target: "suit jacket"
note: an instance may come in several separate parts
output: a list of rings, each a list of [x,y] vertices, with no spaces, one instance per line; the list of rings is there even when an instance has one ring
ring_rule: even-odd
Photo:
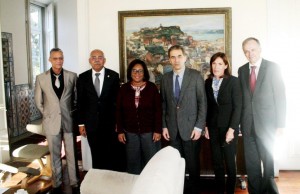
[[[218,94],[217,103],[214,97],[212,86],[213,78],[208,78],[205,82],[205,86],[208,106],[207,113],[206,125],[209,127],[213,127],[228,128],[230,127],[238,131],[239,127],[241,111],[242,103],[242,96],[241,92],[240,85],[238,78],[233,76],[223,78]]]
[[[63,70],[64,80],[64,89],[61,97],[59,100],[53,88],[51,78],[51,74],[50,70],[47,71],[41,74],[36,77],[35,92],[35,102],[37,107],[43,115],[43,119],[42,126],[45,131],[46,135],[57,135],[60,131],[61,128],[63,128],[64,132],[72,132],[73,130],[72,112],[74,108],[74,104],[76,103],[76,83],[77,77],[76,73],[71,72],[72,71]]]
[[[249,67],[249,62],[239,68],[238,73],[241,86],[242,90],[242,96],[243,100],[241,120],[241,129],[244,135],[250,135],[250,131],[252,127],[252,121],[254,121],[254,126],[257,136],[264,137],[274,137],[276,128],[281,128],[285,127],[286,101],[285,91],[285,87],[280,73],[279,68],[275,63],[263,59],[258,73],[255,90],[253,94],[251,93],[249,83],[250,72]]]
[[[204,129],[206,116],[207,107],[206,96],[204,86],[204,81],[201,74],[197,71],[193,69],[185,68],[182,83],[181,90],[178,103],[176,101],[173,90],[173,71],[165,74],[162,79],[161,86],[161,91],[163,107],[163,128],[168,128],[170,137],[171,139],[175,140],[178,132],[178,130],[182,140],[187,141],[192,139],[190,137],[195,126],[201,129]]]
[[[77,93],[78,101],[77,105],[78,113],[78,124],[84,124],[86,129],[87,133],[101,129],[106,129],[101,131],[101,133],[108,134],[113,134],[115,127],[115,120],[116,100],[119,87],[119,74],[109,69],[105,68],[105,71],[103,85],[100,97],[98,97],[97,93],[94,87],[92,75],[92,69],[89,70],[79,75],[77,86]]]

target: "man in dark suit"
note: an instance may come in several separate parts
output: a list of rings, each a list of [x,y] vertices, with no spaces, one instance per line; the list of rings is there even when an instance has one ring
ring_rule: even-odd
[[[242,45],[244,53],[249,62],[239,68],[238,73],[242,91],[242,96],[243,100],[241,120],[241,128],[244,140],[244,147],[246,164],[246,168],[248,176],[248,185],[249,193],[254,194],[268,194],[279,193],[274,178],[274,167],[273,150],[275,135],[282,132],[283,127],[285,127],[286,102],[285,87],[278,66],[274,63],[261,58],[261,49],[259,40],[251,37],[244,40]],[[263,169],[260,167],[262,162]]]
[[[95,49],[90,54],[89,62],[93,68],[79,75],[77,84],[78,110],[78,116],[79,130],[80,134],[87,137],[91,151],[93,168],[102,169],[116,170],[116,164],[121,161],[117,161],[116,156],[120,153],[116,153],[117,139],[117,135],[115,131],[115,119],[116,99],[119,86],[119,74],[114,71],[104,67],[106,61],[103,51]]]
[[[79,193],[78,182],[76,171],[77,166],[75,158],[73,128],[73,123],[71,115],[72,110],[75,106],[76,82],[77,78],[77,74],[63,69],[64,58],[62,50],[58,48],[53,48],[50,52],[49,61],[53,66],[47,71],[37,76],[35,86],[35,102],[43,117],[43,124],[42,122],[43,130],[45,131],[51,157],[51,161],[53,189],[50,193],[55,193],[59,194],[62,193],[62,167],[61,156],[62,142],[64,143],[68,170],[68,176],[70,180],[70,184],[73,188],[73,193]]]
[[[164,74],[161,84],[161,91],[163,106],[163,137],[168,141],[170,141],[170,145],[179,150],[181,154],[185,159],[189,176],[189,181],[191,186],[192,192],[196,192],[195,186],[200,174],[200,165],[199,156],[200,148],[199,139],[201,136],[201,132],[205,126],[206,112],[207,108],[206,97],[204,86],[204,81],[201,75],[198,71],[185,67],[185,63],[187,59],[186,54],[182,46],[174,45],[168,50],[169,60],[173,69],[171,72]]]

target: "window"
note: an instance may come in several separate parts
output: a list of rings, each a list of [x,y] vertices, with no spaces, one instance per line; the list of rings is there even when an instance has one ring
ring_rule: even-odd
[[[50,68],[52,66],[48,63],[49,53],[52,48],[55,47],[54,12],[54,7],[52,3],[48,5],[28,3],[28,18],[30,26],[29,27],[29,32],[28,38],[30,46],[30,64],[29,66],[30,70],[29,81],[31,86],[34,86],[36,76]]]
[[[30,18],[31,46],[31,58],[32,74],[33,82],[35,82],[35,78],[36,76],[44,71],[44,59],[43,38],[43,30],[42,11],[42,7],[32,4],[30,4]]]

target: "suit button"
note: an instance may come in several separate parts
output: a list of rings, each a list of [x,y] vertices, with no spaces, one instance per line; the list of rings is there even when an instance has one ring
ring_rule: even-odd
[[[175,108],[179,109],[181,107],[178,106]]]

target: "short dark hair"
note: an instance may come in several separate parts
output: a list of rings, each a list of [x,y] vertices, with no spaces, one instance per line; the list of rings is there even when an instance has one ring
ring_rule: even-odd
[[[59,52],[63,53],[63,51],[59,48],[52,48],[50,51],[50,56],[52,52]]]
[[[257,38],[251,37],[249,37],[243,41],[242,46],[244,49],[244,45],[248,42],[252,40],[255,41],[260,47],[260,42]]]
[[[144,73],[143,81],[149,81],[150,77],[149,72],[147,68],[146,63],[142,60],[138,59],[134,59],[133,62],[132,60],[128,66],[127,71],[127,79],[128,83],[130,81],[132,81],[131,73],[133,68],[136,64],[140,64],[142,66]]]
[[[214,76],[212,67],[212,63],[218,58],[221,58],[223,61],[226,66],[227,64],[227,67],[224,72],[224,77],[227,77],[231,75],[231,66],[227,57],[225,53],[221,52],[218,52],[216,53],[211,57],[210,62],[210,77],[213,78]]]
[[[168,50],[168,56],[170,59],[170,52],[174,50],[181,50],[184,56],[186,56],[185,49],[180,45],[175,45],[171,46]]]

